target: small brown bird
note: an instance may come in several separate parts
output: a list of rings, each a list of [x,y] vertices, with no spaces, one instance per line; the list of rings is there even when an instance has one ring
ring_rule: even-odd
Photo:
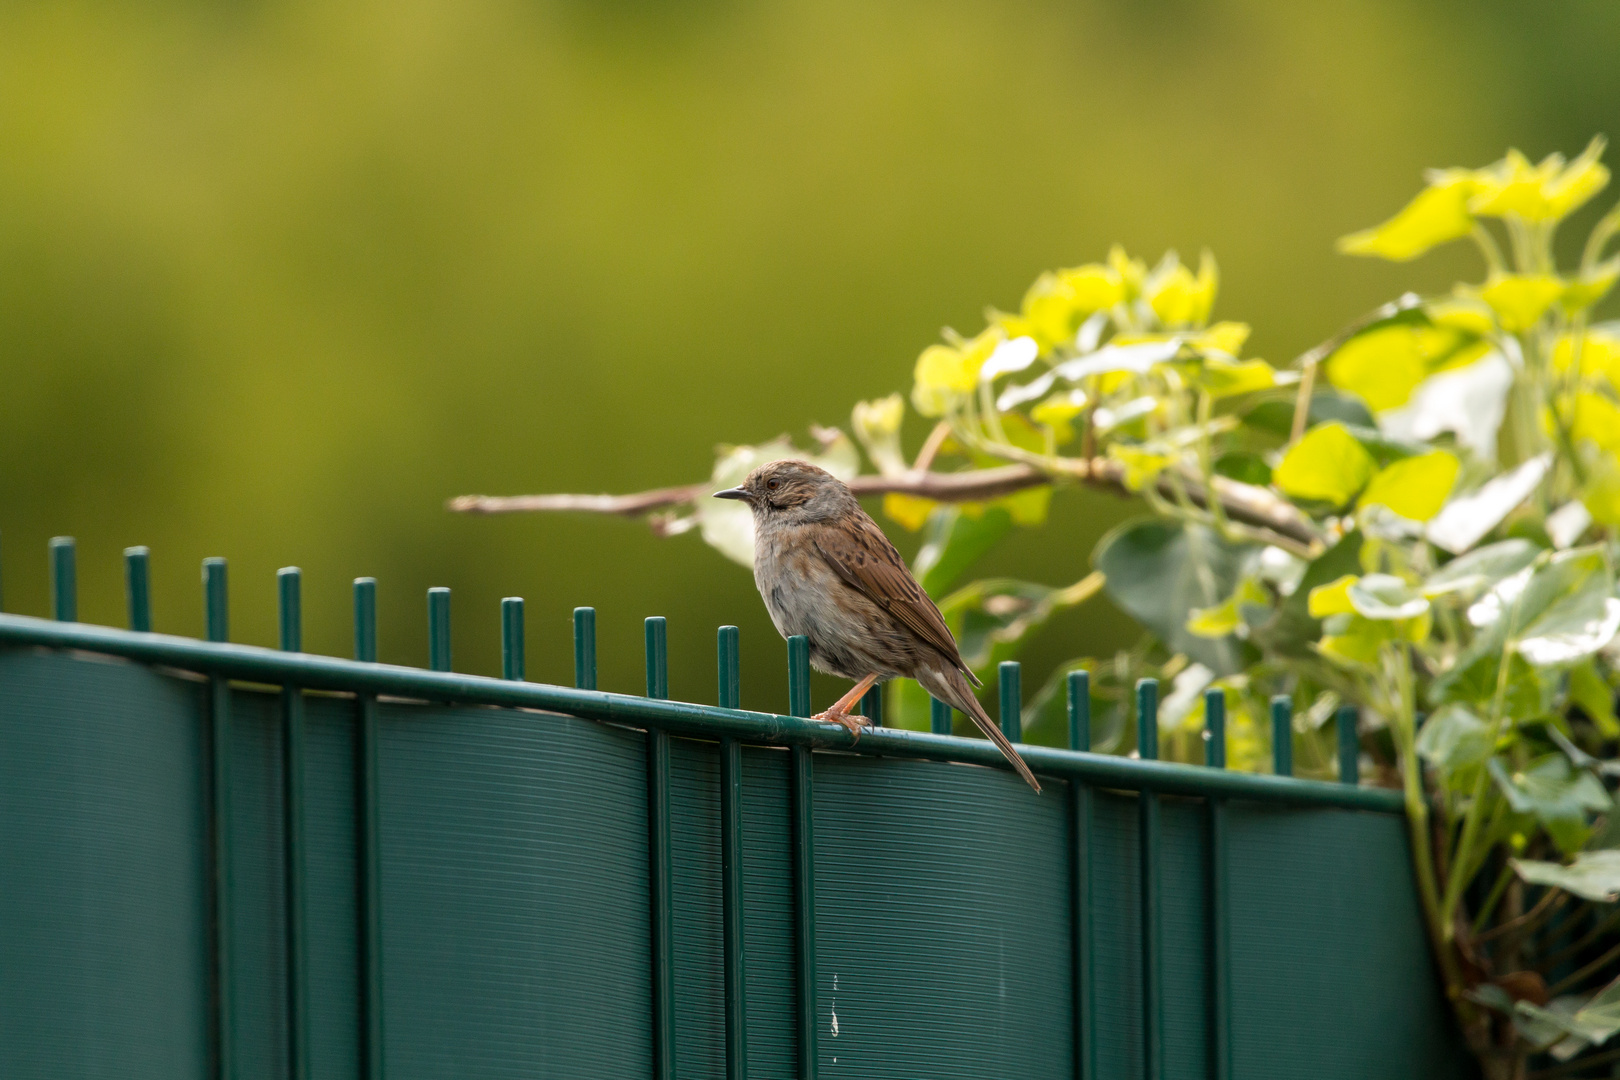
[[[807,636],[810,660],[815,669],[857,682],[853,689],[815,719],[840,723],[858,737],[866,719],[849,711],[874,683],[894,677],[912,677],[934,697],[965,713],[1002,752],[1034,790],[1041,788],[1032,771],[976,699],[968,682],[978,685],[938,609],[914,578],[892,544],[843,483],[822,469],[802,461],[784,460],[760,466],[740,486],[714,493],[717,498],[742,500],[751,507],[756,528],[754,569],[756,583],[777,629],[784,637]]]

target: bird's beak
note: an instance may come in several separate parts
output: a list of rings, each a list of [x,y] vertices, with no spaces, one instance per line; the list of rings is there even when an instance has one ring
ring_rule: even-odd
[[[713,497],[723,499],[728,499],[748,501],[750,497],[746,489],[741,486],[732,488],[721,490],[714,493]]]

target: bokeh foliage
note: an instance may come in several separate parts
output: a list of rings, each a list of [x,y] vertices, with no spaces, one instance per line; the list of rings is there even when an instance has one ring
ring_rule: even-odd
[[[781,707],[780,650],[747,576],[698,543],[657,544],[636,526],[559,518],[466,519],[443,514],[442,499],[464,491],[627,490],[703,476],[715,438],[746,444],[846,417],[849,402],[890,392],[941,325],[977,326],[984,302],[1015,308],[1033,268],[1074,264],[1121,240],[1131,250],[1217,250],[1225,280],[1221,310],[1257,327],[1248,351],[1282,361],[1403,287],[1433,292],[1464,272],[1466,252],[1399,268],[1334,256],[1329,239],[1386,213],[1429,161],[1484,161],[1514,143],[1536,157],[1610,129],[1620,76],[1610,56],[1620,13],[1612,4],[1136,4],[706,3],[671,10],[647,3],[19,2],[0,6],[0,511],[7,609],[45,612],[44,539],[60,532],[80,537],[85,617],[119,621],[118,548],[152,544],[159,628],[199,632],[198,559],[230,556],[238,637],[273,642],[273,569],[294,562],[306,569],[309,648],[345,653],[349,577],[379,576],[384,659],[422,662],[425,587],[455,587],[458,668],[494,672],[498,596],[527,596],[534,677],[567,679],[567,608],[600,606],[604,686],[638,687],[641,615],[669,615],[675,695],[711,695],[713,625],[742,624],[747,705]],[[1013,534],[979,570],[1055,582],[1128,507],[1103,494],[1062,492],[1048,530]],[[1135,633],[1095,601],[1056,615],[1024,655],[1031,687],[1065,656],[1109,653]]]

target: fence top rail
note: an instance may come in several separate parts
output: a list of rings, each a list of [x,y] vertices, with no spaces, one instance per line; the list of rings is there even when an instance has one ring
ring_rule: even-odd
[[[811,746],[871,755],[928,759],[1006,768],[1009,764],[989,741],[882,727],[869,730],[857,741],[840,726],[801,718],[568,687],[390,665],[1,613],[0,646],[31,646],[80,650],[244,681],[370,695],[389,695],[463,704],[528,708],[700,737],[730,736],[754,744]],[[1343,808],[1395,814],[1404,813],[1400,793],[1387,790],[1022,744],[1019,750],[1034,771],[1112,789],[1153,791],[1167,794]]]

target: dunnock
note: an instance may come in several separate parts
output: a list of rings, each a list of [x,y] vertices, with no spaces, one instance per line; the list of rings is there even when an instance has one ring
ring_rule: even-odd
[[[856,681],[856,686],[815,719],[840,723],[858,737],[865,720],[849,710],[875,682],[900,676],[913,678],[934,697],[964,712],[998,747],[1034,790],[1041,790],[1034,774],[976,699],[968,682],[978,685],[937,607],[914,579],[897,551],[843,483],[817,466],[786,459],[758,467],[737,487],[716,492],[714,497],[743,500],[751,507],[756,527],[754,568],[756,583],[777,629],[785,637],[802,634],[808,638],[810,662],[820,671]]]

